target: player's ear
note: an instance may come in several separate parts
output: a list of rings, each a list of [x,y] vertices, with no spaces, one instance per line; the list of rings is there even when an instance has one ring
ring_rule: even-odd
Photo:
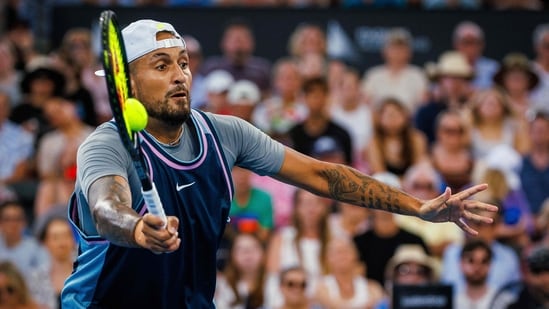
[[[135,88],[136,89],[134,80],[131,77],[130,79],[131,93],[131,97],[136,97],[136,92]]]

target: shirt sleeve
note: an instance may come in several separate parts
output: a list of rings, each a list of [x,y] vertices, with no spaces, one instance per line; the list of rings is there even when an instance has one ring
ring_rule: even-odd
[[[121,142],[114,126],[106,122],[93,132],[86,141],[79,147],[77,155],[77,177],[83,191],[86,196],[92,183],[99,178],[109,175],[117,175],[128,179],[128,171],[132,163],[131,158]]]
[[[248,122],[238,117],[206,113],[212,121],[217,133],[229,165],[231,167],[235,165],[248,169],[260,175],[272,175],[278,173],[282,165],[284,158],[284,146]]]

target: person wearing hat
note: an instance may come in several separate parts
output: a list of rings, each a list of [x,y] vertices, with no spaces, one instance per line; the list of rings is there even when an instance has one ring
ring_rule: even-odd
[[[494,76],[494,82],[496,85],[504,90],[513,113],[518,119],[525,120],[527,111],[531,107],[533,103],[530,96],[532,91],[536,88],[539,83],[539,78],[537,74],[532,68],[528,59],[523,53],[509,53],[504,57],[499,70]]]
[[[228,72],[224,70],[214,70],[207,75],[205,79],[205,87],[207,99],[207,103],[202,107],[202,110],[219,114],[230,114],[228,98],[227,96],[230,88],[234,84],[234,79],[232,75]]]
[[[13,108],[9,119],[21,126],[33,134],[36,139],[42,136],[49,128],[49,124],[43,113],[43,106],[47,100],[55,96],[63,96],[65,92],[65,79],[62,73],[52,68],[41,66],[27,73],[24,77],[21,83],[21,87],[24,98],[22,102]]]
[[[243,119],[251,123],[252,121],[252,115],[256,106],[259,102],[261,98],[261,94],[259,89],[256,84],[251,81],[247,80],[239,80],[234,83],[230,88],[228,93],[229,113],[233,115]]]
[[[386,97],[395,97],[402,101],[411,113],[415,112],[419,106],[427,101],[428,81],[423,71],[416,66],[410,63],[413,53],[413,40],[409,31],[403,28],[394,28],[387,31],[385,43],[382,50],[382,56],[384,60],[384,64],[375,67],[367,71],[363,79],[363,90],[370,102],[376,102]]]
[[[448,109],[461,109],[471,96],[473,92],[471,81],[475,73],[473,68],[462,54],[456,51],[447,51],[441,54],[437,63],[427,63],[426,68],[427,74],[434,83],[434,89],[429,102],[418,109],[414,121],[416,128],[424,132],[428,139],[430,146],[435,140],[435,129],[436,119],[439,113]]]
[[[469,223],[490,224],[492,219],[472,214],[473,209],[496,211],[496,206],[471,200],[470,196],[487,189],[482,184],[454,194],[449,189],[433,200],[421,200],[386,185],[348,166],[320,161],[302,154],[275,141],[249,123],[237,117],[203,112],[190,107],[192,76],[185,42],[171,24],[147,19],[131,23],[122,30],[129,67],[132,96],[142,102],[149,116],[146,128],[140,132],[140,145],[167,216],[165,220],[149,213],[141,192],[141,185],[130,156],[121,142],[113,122],[101,124],[79,148],[77,159],[78,165],[75,190],[69,203],[70,218],[79,236],[79,252],[73,273],[66,281],[62,294],[62,307],[70,308],[214,308],[213,299],[216,281],[216,252],[227,222],[234,190],[230,174],[234,166],[243,167],[261,175],[267,175],[326,197],[360,206],[417,216],[433,222],[454,222],[469,233],[476,234]]]

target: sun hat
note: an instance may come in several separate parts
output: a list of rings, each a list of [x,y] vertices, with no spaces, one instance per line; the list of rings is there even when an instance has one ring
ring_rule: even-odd
[[[522,71],[527,75],[529,82],[528,88],[531,90],[537,86],[539,82],[539,78],[533,69],[528,59],[524,54],[520,53],[509,53],[503,58],[501,67],[498,72],[494,75],[493,80],[496,84],[503,87],[505,75],[511,71]]]
[[[131,62],[151,52],[160,48],[164,48],[179,47],[186,48],[185,42],[175,29],[171,24],[148,19],[144,19],[133,22],[122,30],[122,34],[126,51],[128,62]],[[156,34],[160,32],[171,32],[176,37],[161,40],[157,40]]]
[[[438,62],[433,65],[431,64],[426,67],[427,74],[433,79],[436,79],[442,76],[449,76],[467,79],[468,81],[474,77],[474,69],[468,62],[464,55],[456,51],[447,51],[442,54],[439,58]]]
[[[417,244],[403,244],[398,247],[395,252],[391,259],[387,262],[386,270],[387,274],[391,274],[395,271],[396,267],[404,263],[416,263],[423,266],[435,271],[435,262],[433,258],[426,254],[426,253],[422,246]]]

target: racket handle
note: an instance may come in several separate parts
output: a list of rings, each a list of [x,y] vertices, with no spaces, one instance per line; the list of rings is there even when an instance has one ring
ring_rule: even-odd
[[[160,199],[156,188],[154,183],[152,183],[152,189],[148,191],[144,191],[142,188],[142,193],[149,212],[153,215],[160,217],[163,221],[164,223],[164,227],[166,227],[167,221],[165,213]]]

